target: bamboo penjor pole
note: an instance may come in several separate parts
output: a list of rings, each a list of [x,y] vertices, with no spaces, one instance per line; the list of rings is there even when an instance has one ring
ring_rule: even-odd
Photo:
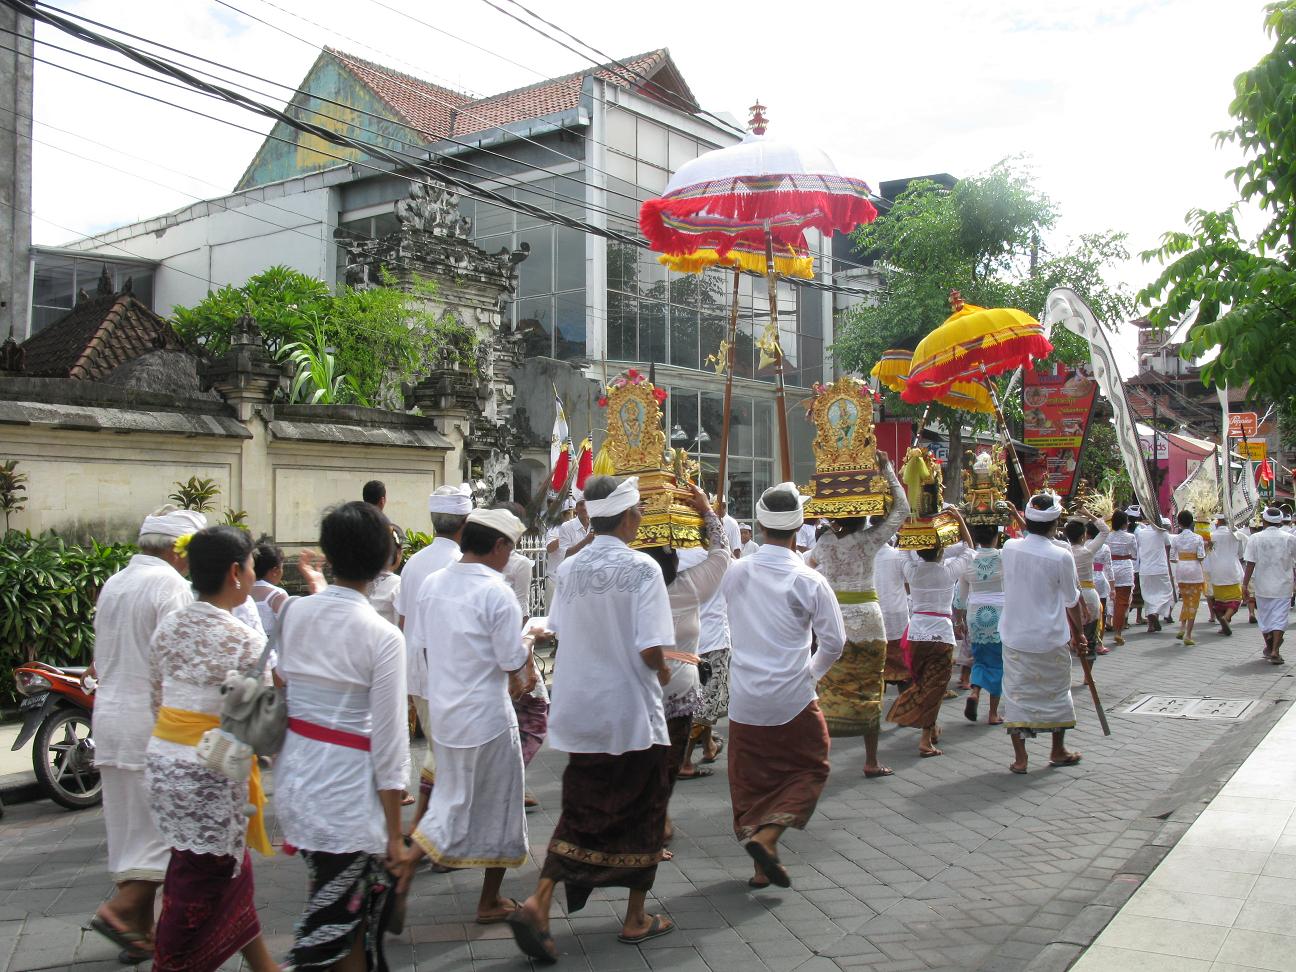
[[[727,457],[732,411],[732,399],[737,327],[739,307],[739,292],[740,270],[735,266],[733,271],[732,298],[728,334],[725,347],[726,371],[723,412],[723,420],[720,441],[716,492],[718,496],[724,496],[727,502]]]
[[[778,416],[782,481],[792,481],[792,469],[788,433],[784,370],[784,357],[779,336],[779,328],[777,298],[777,278],[774,261],[772,233],[766,225],[765,238],[766,272],[767,288],[771,322],[775,337],[775,362],[776,374],[775,397]]]

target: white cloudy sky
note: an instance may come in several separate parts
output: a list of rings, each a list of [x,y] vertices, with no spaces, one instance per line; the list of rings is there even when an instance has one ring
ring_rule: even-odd
[[[1010,155],[1028,155],[1042,187],[1060,203],[1063,234],[1112,229],[1128,231],[1134,251],[1151,245],[1192,206],[1222,206],[1233,198],[1225,172],[1238,157],[1214,144],[1213,133],[1227,125],[1232,78],[1266,51],[1261,0],[885,0],[718,3],[677,0],[631,3],[602,0],[523,0],[533,9],[616,58],[666,45],[704,107],[741,117],[757,95],[768,106],[775,133],[821,145],[844,171],[871,181],[944,171],[966,176]],[[35,109],[37,128],[34,185],[35,241],[49,243],[153,215],[232,188],[261,138],[38,64]],[[478,94],[499,91],[584,67],[588,63],[501,15],[481,0],[229,0],[235,6],[280,25],[315,45],[330,44]],[[313,59],[312,48],[209,0],[63,0],[70,10],[290,85],[298,82]],[[263,132],[270,123],[37,45],[40,56],[225,116]],[[510,63],[403,18],[383,6],[404,9],[517,63]],[[1120,274],[1134,287],[1144,282],[1150,271],[1134,261]],[[84,50],[76,41],[42,26],[37,38]],[[70,156],[51,144],[117,167],[120,172]]]

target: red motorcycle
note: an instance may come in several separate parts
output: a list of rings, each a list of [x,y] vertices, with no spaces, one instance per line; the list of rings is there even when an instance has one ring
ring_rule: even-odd
[[[11,750],[18,750],[34,737],[32,756],[33,769],[40,786],[53,801],[69,809],[80,809],[98,805],[102,799],[102,785],[100,775],[94,764],[95,751],[91,730],[94,684],[85,667],[58,667],[39,662],[30,662],[15,669],[16,688],[24,698],[20,708],[24,718],[23,727]]]

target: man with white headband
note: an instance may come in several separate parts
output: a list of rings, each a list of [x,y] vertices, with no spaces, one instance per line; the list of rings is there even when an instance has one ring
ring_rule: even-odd
[[[1169,622],[1176,595],[1174,581],[1170,571],[1170,535],[1167,528],[1170,521],[1155,517],[1155,526],[1152,519],[1137,526],[1134,535],[1137,546],[1139,579],[1144,612],[1147,616],[1147,633],[1154,633],[1162,630],[1162,618]]]
[[[1244,556],[1245,566],[1242,583],[1244,593],[1251,587],[1265,645],[1262,655],[1274,665],[1284,664],[1280,651],[1289,615],[1290,602],[1293,592],[1293,571],[1296,567],[1296,537],[1282,529],[1283,515],[1279,508],[1270,506],[1262,514],[1263,528],[1247,539]]]
[[[591,543],[594,535],[589,526],[589,519],[583,491],[573,486],[571,495],[563,504],[563,520],[546,534],[547,570],[547,603],[552,604],[558,570],[565,559],[578,553]]]
[[[798,532],[804,523],[803,498],[792,482],[765,489],[755,511],[764,541],[754,554],[731,565],[720,588],[727,602],[731,634],[730,683],[729,779],[735,834],[754,861],[753,887],[791,887],[791,880],[778,855],[778,840],[787,826],[803,830],[814,811],[830,772],[828,727],[818,704],[816,685],[842,654],[846,636],[841,610],[828,580],[805,564],[796,552]],[[817,653],[811,654],[812,634],[818,637]]]
[[[1012,741],[1015,758],[1009,769],[1014,773],[1026,774],[1028,762],[1026,739],[1046,730],[1053,734],[1049,766],[1069,766],[1080,762],[1080,754],[1065,750],[1065,730],[1075,726],[1075,711],[1071,693],[1071,654],[1086,650],[1080,606],[1080,590],[1075,561],[1069,549],[1051,540],[1063,508],[1056,496],[1042,493],[1031,498],[1024,511],[1026,536],[1005,542],[1002,552],[1004,603],[1000,621],[1003,650],[1003,721]]]
[[[415,650],[426,655],[430,675],[420,693],[426,698],[431,744],[435,746],[439,777],[427,810],[415,826],[406,860],[417,861],[426,854],[434,863],[451,868],[485,868],[485,875],[475,917],[480,924],[502,924],[518,905],[499,894],[506,869],[522,866],[528,853],[522,746],[512,700],[531,690],[536,678],[529,647],[522,640],[522,610],[502,574],[526,526],[508,509],[489,509],[470,512],[460,535],[461,558],[425,580],[414,609]]]
[[[459,540],[473,505],[471,487],[466,483],[438,486],[429,496],[429,512],[435,536],[431,543],[410,557],[401,572],[401,584],[395,600],[395,608],[399,617],[398,625],[406,634],[407,685],[426,743],[426,749],[420,773],[419,793],[414,820],[423,819],[435,780],[434,748],[428,722],[427,705],[423,695],[429,674],[423,652],[415,650],[414,611],[423,585],[429,577],[461,559]]]
[[[674,646],[674,625],[662,571],[648,555],[630,548],[642,520],[637,480],[599,476],[586,481],[585,500],[594,537],[588,546],[560,566],[549,625],[558,638],[548,731],[551,748],[570,754],[562,785],[562,811],[550,842],[535,892],[507,919],[522,952],[545,963],[555,961],[558,953],[548,927],[555,884],[565,883],[568,913],[581,910],[595,887],[626,887],[630,893],[619,941],[633,945],[675,930],[669,917],[646,914],[645,903],[662,857],[667,806],[671,791],[670,741],[663,709],[663,688],[671,678],[664,651]]]
[[[1241,605],[1243,598],[1241,582],[1243,577],[1242,552],[1248,537],[1244,532],[1230,528],[1228,517],[1220,513],[1210,535],[1210,549],[1207,554],[1205,568],[1211,583],[1211,606],[1222,633],[1229,637],[1232,633],[1230,622]]]
[[[167,505],[144,519],[137,542],[140,552],[133,556],[125,568],[107,580],[98,598],[94,621],[94,659],[89,673],[98,678],[93,717],[96,768],[100,769],[108,849],[108,868],[117,890],[91,920],[91,926],[133,957],[150,957],[155,895],[169,863],[170,851],[153,824],[149,810],[151,803],[145,781],[146,752],[155,719],[150,702],[150,643],[155,630],[164,618],[195,600],[184,574],[188,560],[174,549],[177,541],[207,527],[204,514]]]

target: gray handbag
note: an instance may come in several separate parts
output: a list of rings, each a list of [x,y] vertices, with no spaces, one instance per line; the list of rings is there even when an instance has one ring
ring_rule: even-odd
[[[279,643],[286,615],[295,598],[289,598],[279,612],[257,664],[246,674],[231,672],[222,687],[221,729],[252,748],[258,756],[275,756],[282,749],[287,727],[287,705],[285,692],[273,684],[265,684],[264,675],[270,655]]]

